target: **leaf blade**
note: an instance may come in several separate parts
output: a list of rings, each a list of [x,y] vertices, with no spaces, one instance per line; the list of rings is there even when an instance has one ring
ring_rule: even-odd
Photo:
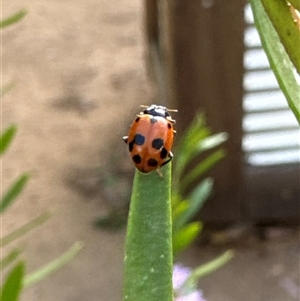
[[[11,270],[6,279],[3,285],[1,292],[1,301],[15,301],[19,300],[19,298],[23,285],[23,280],[25,272],[25,264],[24,262],[20,262]]]
[[[300,74],[300,54],[299,50],[300,44],[300,31],[297,24],[294,20],[293,16],[291,12],[291,6],[284,0],[277,1],[271,0],[260,0],[273,26],[276,31],[283,46],[291,61],[294,65],[298,73]]]
[[[128,223],[126,238],[125,265],[124,275],[123,298],[124,301],[173,301],[172,274],[172,243],[171,210],[171,164],[168,164],[162,168],[163,177],[160,177],[155,171],[148,174],[142,174],[136,170],[134,181]]]
[[[259,33],[262,45],[265,51],[272,69],[278,82],[278,83],[286,98],[289,106],[296,118],[300,125],[300,86],[299,81],[293,69],[293,65],[290,60],[280,41],[278,36],[271,23],[260,1],[261,0],[250,0],[251,5],[254,18],[255,24]]]
[[[203,160],[198,164],[186,175],[184,177],[180,183],[180,187],[183,192],[187,187],[190,184],[197,179],[201,177],[204,173],[208,171],[227,155],[224,149],[219,149]]]
[[[76,242],[71,248],[59,257],[44,266],[38,270],[27,275],[24,280],[24,287],[28,287],[42,280],[51,274],[55,273],[58,270],[63,266],[70,262],[82,248],[83,244],[79,242]]]
[[[191,244],[199,234],[202,230],[203,226],[201,222],[192,222],[194,223],[190,223],[185,226],[184,226],[174,233],[173,238],[173,252],[174,256],[181,252],[190,246]]]
[[[0,214],[4,212],[15,200],[23,190],[29,179],[29,175],[27,174],[23,174],[12,184],[8,190],[4,195],[0,201]]]
[[[173,221],[174,225],[173,226],[175,232],[177,230],[184,226],[187,222],[191,220],[195,214],[199,211],[210,194],[213,186],[213,182],[212,178],[207,178],[202,181],[192,192],[189,198],[189,205],[187,209],[179,216]]]
[[[11,25],[18,22],[22,19],[24,18],[27,13],[27,10],[23,9],[22,9],[16,13],[0,21],[0,28],[3,28]]]
[[[12,232],[6,236],[0,239],[0,246],[3,247],[8,244],[22,236],[33,229],[39,225],[43,223],[51,217],[51,214],[48,212],[46,212],[29,222],[24,225],[16,230]]]
[[[9,254],[8,253],[5,257],[1,258],[0,265],[1,270],[5,268],[10,264],[17,259],[21,252],[20,250],[16,249],[12,250]]]
[[[16,125],[12,125],[6,129],[2,135],[1,133],[0,140],[0,155],[4,154],[4,153],[8,148],[16,134],[17,130],[17,129]]]

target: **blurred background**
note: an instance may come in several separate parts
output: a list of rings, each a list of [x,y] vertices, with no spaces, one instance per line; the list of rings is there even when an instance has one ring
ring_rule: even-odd
[[[192,267],[204,263],[229,248],[237,250],[234,259],[221,269],[201,280],[199,284],[207,301],[279,301],[299,300],[299,164],[299,128],[280,90],[263,51],[255,28],[249,4],[245,1],[200,0],[180,1],[115,1],[111,0],[67,1],[13,1],[2,4],[2,16],[6,17],[23,8],[28,9],[28,14],[21,22],[2,31],[2,84],[14,81],[15,87],[3,98],[1,112],[3,128],[14,122],[19,126],[18,134],[11,148],[2,161],[2,184],[4,191],[16,176],[25,171],[30,172],[31,178],[21,197],[2,218],[1,228],[3,236],[46,210],[54,213],[48,222],[17,242],[23,248],[29,273],[58,256],[76,241],[84,241],[85,247],[72,262],[53,275],[25,291],[22,301],[46,301],[59,300],[70,301],[92,300],[121,301],[124,242],[125,229],[114,230],[94,227],[96,218],[121,210],[126,217],[134,169],[121,138],[126,133],[141,104],[159,103],[180,110],[176,117],[178,135],[184,132],[197,112],[205,113],[208,124],[214,132],[228,132],[229,138],[224,145],[227,155],[209,174],[215,178],[214,192],[197,217],[204,221],[206,230],[201,239],[181,257],[181,261]]]

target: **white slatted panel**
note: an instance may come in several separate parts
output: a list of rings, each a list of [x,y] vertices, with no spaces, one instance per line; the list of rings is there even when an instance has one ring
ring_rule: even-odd
[[[243,122],[244,137],[243,138],[243,149],[246,155],[246,162],[252,165],[274,165],[300,162],[300,154],[299,150],[300,144],[300,134],[298,124],[293,114],[289,109],[285,98],[280,89],[273,73],[270,69],[266,55],[262,49],[259,36],[254,26],[252,13],[249,3],[245,8],[245,18],[247,26],[244,38],[246,49],[244,56],[244,66],[245,72],[243,81],[245,93],[243,100],[244,115]]]

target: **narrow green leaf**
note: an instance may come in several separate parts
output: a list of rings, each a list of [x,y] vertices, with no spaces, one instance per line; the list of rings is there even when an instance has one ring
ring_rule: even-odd
[[[204,138],[208,136],[210,134],[210,130],[206,127],[205,123],[205,119],[203,114],[198,114],[193,120],[189,126],[186,131],[181,137],[181,138],[178,143],[178,151],[181,153],[185,151],[189,151],[187,145],[193,145],[194,142]]]
[[[63,254],[58,258],[52,261],[43,267],[36,271],[26,276],[24,280],[24,287],[28,287],[42,280],[51,274],[52,274],[71,261],[78,252],[82,249],[83,245],[81,242],[76,242],[68,251]]]
[[[172,218],[173,222],[187,210],[189,206],[189,200],[181,200],[181,201],[176,203],[176,205],[173,205],[172,208]]]
[[[202,181],[192,192],[189,199],[189,205],[188,209],[183,212],[181,216],[178,216],[174,222],[174,226],[173,224],[174,231],[176,231],[182,227],[189,221],[193,218],[193,217],[200,209],[210,194],[213,186],[213,182],[212,178],[207,178]]]
[[[195,290],[197,287],[198,280],[202,277],[206,276],[217,270],[226,264],[233,258],[234,254],[233,250],[229,250],[217,258],[210,261],[193,270],[191,275],[189,277],[182,285],[182,289],[180,289],[181,291],[188,290]]]
[[[2,135],[1,133],[0,140],[0,155],[2,155],[7,149],[15,136],[17,129],[16,125],[12,125],[6,129]]]
[[[124,301],[173,301],[172,274],[172,236],[171,213],[171,163],[162,168],[163,177],[161,177],[155,172],[144,174],[136,171],[134,179],[127,231],[126,239],[124,283],[123,298]]]
[[[278,1],[270,0],[260,0],[263,6],[278,35],[280,40],[286,51],[291,61],[300,75],[300,50],[299,52],[300,44],[300,30],[298,26],[297,22],[294,22],[294,18],[291,11],[291,6],[284,0],[276,0]]]
[[[3,28],[11,25],[18,22],[27,14],[27,10],[23,9],[21,10],[9,17],[5,18],[5,19],[0,21],[0,28]]]
[[[199,234],[203,227],[201,222],[192,222],[194,223],[190,223],[185,226],[174,232],[173,237],[173,255],[175,256],[190,246],[191,244]]]
[[[22,191],[26,184],[29,179],[29,175],[27,174],[23,174],[14,182],[6,193],[5,193],[0,202],[0,214],[4,212],[15,200]]]
[[[258,30],[263,47],[266,53],[271,67],[276,77],[280,87],[284,94],[291,109],[300,125],[300,90],[299,77],[295,71],[293,65],[280,41],[278,35],[274,29],[260,1],[261,0],[250,0],[256,26]]]
[[[188,164],[193,159],[204,152],[214,148],[218,146],[224,142],[228,139],[228,134],[223,132],[208,136],[201,138],[197,138],[197,140],[194,140],[193,144],[192,144],[186,148],[189,150],[183,150],[183,154],[181,151],[178,160],[180,161],[176,163],[179,165],[176,167],[181,169],[181,173]]]
[[[1,259],[0,264],[0,269],[4,269],[5,268],[9,265],[14,261],[17,259],[21,252],[19,249],[15,249],[11,251],[11,252]]]
[[[19,299],[23,284],[23,280],[25,272],[25,264],[24,262],[20,262],[11,270],[6,279],[2,288],[1,293],[1,301],[15,301],[19,300]]]
[[[198,164],[186,175],[183,178],[180,182],[180,190],[183,191],[186,189],[189,184],[198,179],[205,173],[207,172],[226,156],[226,154],[225,150],[221,149],[219,149],[213,153],[203,160]]]
[[[193,120],[186,131],[181,137],[177,144],[176,153],[180,153],[180,156],[176,157],[176,161],[174,161],[174,174],[180,174],[188,161],[191,153],[193,153],[194,148],[195,144],[206,137],[210,135],[210,131],[205,125],[205,120],[203,114],[198,114]]]
[[[22,236],[39,225],[43,223],[50,218],[51,214],[49,212],[45,212],[33,220],[24,225],[16,230],[12,232],[6,236],[0,239],[0,246],[3,247],[8,244]]]

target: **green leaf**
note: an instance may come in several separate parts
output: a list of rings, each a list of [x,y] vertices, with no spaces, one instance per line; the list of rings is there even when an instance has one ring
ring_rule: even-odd
[[[22,236],[39,225],[43,223],[50,218],[51,214],[49,212],[45,212],[33,220],[24,225],[16,230],[12,232],[6,236],[0,239],[0,246],[3,247],[8,244]]]
[[[11,16],[4,19],[5,20],[0,21],[0,28],[3,28],[11,25],[20,21],[27,13],[28,12],[24,9],[21,10]]]
[[[172,274],[172,236],[171,213],[171,163],[162,168],[163,177],[161,177],[155,172],[144,174],[136,171],[134,179],[126,238],[125,261],[123,301],[173,301]]]
[[[185,226],[174,232],[173,237],[173,255],[175,256],[190,246],[191,244],[199,234],[202,229],[203,226],[201,222],[194,222]]]
[[[36,271],[26,276],[24,280],[24,287],[28,287],[44,279],[51,274],[52,274],[71,261],[82,248],[83,244],[79,242],[76,242],[68,251],[63,254],[58,258],[52,261],[43,267]]]
[[[183,149],[180,153],[180,157],[179,155],[177,161],[176,173],[177,172],[181,175],[185,168],[189,163],[192,159],[206,151],[218,146],[222,143],[226,141],[228,139],[228,135],[225,133],[219,133],[212,135],[208,132],[206,133],[210,135],[209,136],[203,137],[198,137],[195,139],[189,139],[193,141],[192,145],[187,145],[187,150]]]
[[[208,179],[203,180],[192,192],[189,199],[189,207],[182,214],[182,215],[177,217],[174,221],[174,226],[173,224],[174,231],[176,231],[182,227],[189,221],[193,218],[193,217],[200,209],[210,194],[213,186],[213,180],[210,178],[206,178]]]
[[[295,22],[292,14],[291,7],[285,0],[276,0],[278,1],[270,0],[260,0],[263,6],[278,35],[280,40],[286,51],[291,61],[300,75],[300,53],[299,49],[300,45],[300,30],[298,26],[297,22]]]
[[[25,264],[24,262],[20,262],[11,270],[6,279],[3,285],[1,292],[1,301],[15,301],[19,300],[20,295],[22,288],[24,275],[25,273]]]
[[[1,259],[0,264],[0,269],[4,269],[5,268],[9,265],[14,261],[17,259],[21,252],[19,249],[15,249],[13,250],[7,255]]]
[[[212,260],[209,262],[204,264],[193,270],[191,274],[188,278],[182,285],[182,286],[179,291],[186,292],[193,291],[197,288],[198,280],[202,277],[206,276],[217,270],[226,264],[233,258],[234,254],[233,250],[229,250],[217,258]]]
[[[186,189],[189,184],[198,179],[205,173],[207,172],[221,160],[226,156],[226,154],[225,150],[221,149],[219,149],[203,160],[192,169],[188,174],[184,176],[180,183],[180,190],[183,191]]]
[[[4,212],[15,200],[22,191],[26,184],[29,179],[29,175],[27,174],[23,174],[13,183],[9,189],[4,195],[0,202],[0,214]]]
[[[276,77],[280,87],[284,94],[291,109],[300,125],[300,91],[299,78],[294,69],[294,67],[281,43],[279,38],[260,1],[261,0],[252,0],[250,1],[254,17],[254,20],[259,33],[262,45],[266,53],[271,67]]]
[[[15,136],[17,129],[16,125],[12,125],[8,128],[7,128],[3,134],[1,134],[0,139],[0,155],[2,155],[7,149]]]
[[[180,216],[188,209],[189,205],[189,200],[181,200],[181,201],[176,203],[176,205],[173,205],[172,208],[172,214],[173,224],[175,220]],[[173,195],[172,197],[172,203],[173,201]]]
[[[176,157],[176,161],[174,161],[174,174],[179,178],[184,168],[192,158],[196,151],[195,149],[197,144],[211,134],[210,130],[205,126],[204,118],[203,115],[197,115],[192,122],[187,131],[183,134],[181,139],[179,140],[178,145],[176,152],[181,155]]]

